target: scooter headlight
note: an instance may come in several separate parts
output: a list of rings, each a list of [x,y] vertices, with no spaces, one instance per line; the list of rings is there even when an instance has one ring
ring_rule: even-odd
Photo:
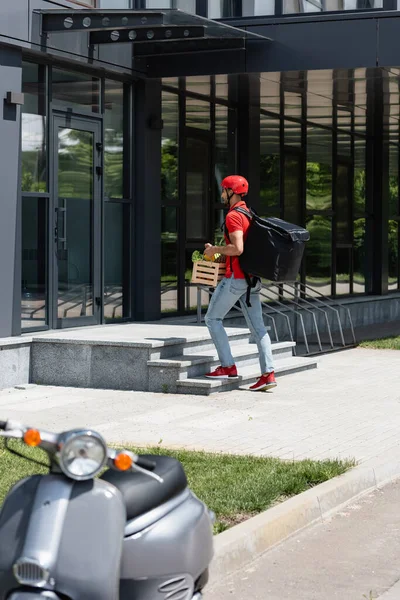
[[[76,480],[85,480],[90,479],[99,473],[106,463],[107,457],[107,447],[104,440],[98,433],[86,430],[69,432],[65,434],[65,438],[60,440],[59,463],[62,470],[66,476]]]

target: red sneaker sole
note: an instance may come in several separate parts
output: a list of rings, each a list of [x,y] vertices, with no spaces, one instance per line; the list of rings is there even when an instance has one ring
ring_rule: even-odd
[[[238,376],[226,376],[228,375],[221,376],[205,375],[206,378],[215,379],[237,379],[240,377]]]
[[[266,384],[262,386],[255,388],[249,388],[250,391],[266,391],[273,388],[277,387],[277,383],[273,383],[269,384]]]

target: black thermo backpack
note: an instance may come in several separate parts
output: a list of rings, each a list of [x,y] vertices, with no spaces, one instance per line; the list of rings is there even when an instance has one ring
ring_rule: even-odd
[[[260,278],[278,282],[291,282],[296,280],[300,267],[306,242],[310,239],[310,234],[306,229],[277,218],[261,218],[252,210],[248,211],[239,207],[232,209],[245,215],[251,222],[248,230],[243,252],[239,259],[240,266],[246,276],[248,287],[246,301],[250,307],[250,292]],[[225,234],[229,240],[229,235],[225,225]]]

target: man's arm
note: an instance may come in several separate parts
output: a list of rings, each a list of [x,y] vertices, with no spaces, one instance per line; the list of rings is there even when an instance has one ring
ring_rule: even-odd
[[[243,252],[244,247],[243,236],[243,230],[237,230],[229,234],[230,244],[223,246],[214,246],[210,244],[206,244],[204,254],[207,256],[212,257],[213,255],[218,253],[227,256],[240,256]]]

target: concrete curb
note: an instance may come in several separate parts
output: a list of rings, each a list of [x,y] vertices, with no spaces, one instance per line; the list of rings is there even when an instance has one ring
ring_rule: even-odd
[[[323,483],[284,502],[215,537],[215,554],[211,569],[212,578],[222,579],[242,568],[266,551],[295,533],[313,524],[324,521],[333,513],[357,497],[380,487],[400,477],[400,451],[392,460],[383,462],[376,460],[363,464],[340,476]]]

